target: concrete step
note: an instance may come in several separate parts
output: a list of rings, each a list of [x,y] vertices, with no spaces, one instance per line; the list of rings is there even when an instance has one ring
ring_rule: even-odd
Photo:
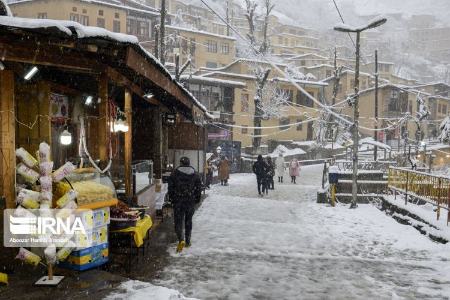
[[[357,203],[363,204],[367,204],[374,200],[374,198],[377,198],[382,197],[382,194],[378,194],[372,193],[374,194],[357,194]],[[345,203],[347,204],[352,202],[352,194],[350,193],[337,193],[336,196],[337,201],[341,203]]]
[[[383,180],[374,181],[370,180],[358,180],[357,184],[358,188],[358,193],[359,193],[363,194],[370,193],[380,194],[384,192],[388,189],[388,185],[387,181]],[[344,180],[339,180],[339,181],[336,187],[337,193],[351,193],[352,191],[352,184],[353,184],[352,180],[348,179]]]
[[[363,170],[358,172],[358,180],[383,180],[384,175],[386,174],[382,171],[374,170],[369,170],[365,171]],[[339,179],[347,180],[353,178],[353,171],[351,170],[348,170],[344,171],[340,171],[339,174]]]

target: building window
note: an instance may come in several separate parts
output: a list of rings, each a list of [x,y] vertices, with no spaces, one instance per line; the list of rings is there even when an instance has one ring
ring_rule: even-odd
[[[47,19],[47,13],[38,13],[37,15],[37,19]]]
[[[80,16],[80,22],[82,25],[89,26],[89,17],[87,16]]]
[[[243,127],[241,129],[241,133],[244,134],[248,134],[248,127],[247,129],[248,125],[242,125]]]
[[[126,23],[127,25],[127,34],[133,34],[133,28],[134,26],[132,25],[136,25],[133,23],[135,23],[134,20],[129,19],[128,18]]]
[[[116,19],[120,18],[120,14],[119,13],[115,13],[115,18],[118,18]]]
[[[85,14],[87,14],[87,9],[82,9],[82,13]]]
[[[284,117],[279,120],[279,122],[280,130],[288,130],[290,127],[290,119],[288,117]]]
[[[119,33],[121,29],[120,22],[121,21],[114,20],[113,23],[113,32],[117,32]]]
[[[247,94],[241,94],[241,112],[249,112],[249,95]]]
[[[447,114],[447,106],[448,105],[444,104],[442,106],[442,114]]]
[[[196,47],[196,43],[195,38],[190,38],[190,54],[193,56],[195,53]]]
[[[101,18],[97,18],[97,27],[105,28],[105,19]]]
[[[297,100],[296,98],[297,104],[308,107],[312,107],[314,106],[314,102],[310,98],[305,95],[304,94],[303,92],[299,91],[297,94]],[[314,97],[314,93],[309,92],[309,94],[313,97]]]
[[[224,54],[229,54],[229,44],[227,43],[222,43],[221,48],[221,52]]]
[[[78,22],[80,21],[79,16],[80,15],[76,14],[71,13],[70,16],[70,20],[73,21]]]
[[[137,24],[138,24],[137,33],[139,36],[144,37],[148,37],[149,35],[149,26],[148,22],[142,21],[138,21]]]
[[[73,7],[72,10],[73,12],[77,12],[77,7]]]
[[[208,40],[207,43],[207,51],[211,53],[217,53],[217,43],[216,41]]]
[[[215,62],[206,62],[206,67],[209,68],[217,68],[217,63]]]
[[[306,61],[305,60],[301,60],[300,63],[301,66],[305,66],[306,65]]]
[[[296,122],[296,123],[300,123],[301,124],[297,124],[296,129],[298,131],[302,131],[303,129],[303,124],[299,122],[302,122],[302,119],[300,118],[298,118]]]
[[[441,104],[438,104],[438,113],[441,113]]]
[[[99,16],[103,16],[104,15],[104,11],[103,10],[99,10],[98,13]]]
[[[332,76],[332,71],[330,70],[326,70],[326,77],[328,78]]]

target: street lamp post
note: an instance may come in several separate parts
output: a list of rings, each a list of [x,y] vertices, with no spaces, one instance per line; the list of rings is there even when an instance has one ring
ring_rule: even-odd
[[[354,28],[346,25],[341,25],[334,27],[334,30],[347,33],[356,33],[356,53],[355,76],[355,85],[354,87],[355,93],[352,100],[353,111],[354,115],[353,134],[353,167],[352,190],[352,202],[350,208],[357,208],[357,190],[358,162],[359,134],[359,78],[360,56],[360,34],[364,31],[370,29],[375,28],[383,24],[388,20],[385,18],[379,18],[375,20],[364,26]]]

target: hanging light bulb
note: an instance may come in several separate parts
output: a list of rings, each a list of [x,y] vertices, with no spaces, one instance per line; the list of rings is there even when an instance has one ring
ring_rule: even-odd
[[[60,138],[60,143],[63,145],[68,145],[72,144],[72,134],[66,129],[61,133]]]
[[[3,71],[5,69],[5,65],[0,61],[0,71]]]
[[[94,96],[87,96],[85,101],[85,105],[90,105],[92,103],[93,97]]]

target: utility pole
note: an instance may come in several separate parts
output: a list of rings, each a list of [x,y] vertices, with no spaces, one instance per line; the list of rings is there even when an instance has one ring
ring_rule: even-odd
[[[158,25],[155,25],[155,39],[154,52],[154,56],[157,58],[159,58],[159,30],[160,30]]]
[[[353,172],[352,195],[352,202],[350,208],[357,208],[357,188],[358,166],[358,161],[359,139],[359,78],[360,56],[360,33],[358,30],[356,37],[356,53],[355,76],[355,85],[354,106],[353,110],[354,114],[353,135]]]
[[[378,82],[379,78],[378,69],[378,50],[375,50],[375,122],[374,141],[377,142],[378,140],[378,92]],[[374,147],[374,161],[377,161],[378,155],[378,148],[375,144]]]
[[[159,59],[162,65],[164,66],[165,64],[165,56],[166,52],[165,45],[165,21],[167,12],[166,9],[166,2],[165,0],[161,0],[161,8],[160,12],[161,16],[160,25],[159,42],[160,42],[159,50],[160,54]]]
[[[230,25],[228,24],[232,23],[230,21],[230,0],[227,0],[226,15],[227,26],[227,30],[226,32],[227,36],[230,36]]]
[[[355,76],[355,86],[354,88],[355,92],[353,96],[352,103],[354,116],[353,133],[353,167],[352,190],[352,202],[350,208],[357,208],[357,194],[358,160],[359,138],[359,85],[360,51],[360,35],[363,31],[377,27],[383,24],[387,21],[385,18],[380,18],[365,26],[364,27],[352,28],[345,26],[338,26],[334,27],[334,30],[347,33],[356,33],[356,53]]]

